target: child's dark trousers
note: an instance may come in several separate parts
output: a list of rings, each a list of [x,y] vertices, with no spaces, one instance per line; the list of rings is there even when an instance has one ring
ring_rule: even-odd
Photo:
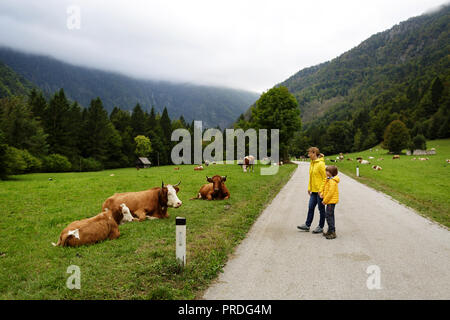
[[[326,209],[326,219],[328,226],[328,232],[335,232],[335,219],[334,212],[336,204],[327,204]]]

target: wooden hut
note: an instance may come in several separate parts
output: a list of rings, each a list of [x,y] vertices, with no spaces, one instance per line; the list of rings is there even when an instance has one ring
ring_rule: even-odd
[[[151,163],[148,158],[144,157],[139,157],[136,161],[136,168],[149,168],[151,165]]]

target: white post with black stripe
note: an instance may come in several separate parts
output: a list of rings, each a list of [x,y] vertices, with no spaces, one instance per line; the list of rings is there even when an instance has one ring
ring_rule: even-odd
[[[186,218],[182,217],[176,217],[176,257],[181,266],[184,267],[186,264]]]
[[[359,177],[360,176],[359,173],[359,167],[357,164],[356,169],[356,176]]]

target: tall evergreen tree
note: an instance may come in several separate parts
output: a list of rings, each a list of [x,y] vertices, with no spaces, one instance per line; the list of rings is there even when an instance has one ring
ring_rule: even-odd
[[[35,119],[25,99],[20,97],[12,97],[8,98],[0,99],[0,108],[2,111],[0,114],[0,130],[2,130],[5,136],[5,140],[7,144],[18,149],[25,149],[35,155],[42,155],[46,154],[48,150],[47,135],[44,131],[39,121]]]
[[[148,130],[154,130],[155,128],[158,124],[158,122],[156,118],[156,113],[154,107],[152,106],[148,120],[148,127],[147,125]]]
[[[114,150],[107,149],[112,138],[117,138],[114,127],[110,121],[107,112],[104,108],[100,98],[97,98],[92,100],[88,109],[85,115],[86,116],[84,126],[84,158],[92,157],[102,162],[108,161],[108,154]]]
[[[6,179],[7,175],[7,167],[8,165],[6,157],[7,147],[7,146],[3,132],[0,129],[0,179]]]
[[[110,115],[110,119],[115,128],[119,133],[121,137],[122,142],[122,146],[121,151],[124,156],[122,160],[122,166],[129,166],[134,164],[135,158],[134,152],[135,148],[135,144],[133,136],[133,130],[131,126],[131,116],[129,112],[115,107]]]
[[[160,121],[161,126],[164,136],[164,140],[166,141],[170,141],[172,130],[171,120],[168,114],[167,108],[165,107],[162,113]]]
[[[146,131],[146,120],[145,122],[146,117],[144,112],[139,103],[134,107],[131,117],[131,124],[133,131],[133,137],[137,136],[138,135],[145,135]]]
[[[154,107],[152,106],[149,116],[147,120],[147,127],[148,129],[147,134],[152,144],[152,150],[149,156],[150,161],[155,165],[161,165],[167,163],[166,156],[166,148],[165,143],[163,137],[163,132],[160,123],[160,117],[156,113]]]
[[[160,159],[160,163],[163,164],[171,164],[171,158],[170,160],[171,150],[174,145],[174,144],[171,140],[172,128],[172,124],[166,107],[165,107],[161,116],[160,121],[160,125],[162,132],[162,137],[161,137],[164,144],[164,147],[161,153]]]
[[[181,115],[179,119],[183,128],[187,128],[188,126],[183,116]]]
[[[43,91],[37,91],[34,87],[29,94],[28,103],[34,116],[41,119],[44,115],[44,112],[47,106],[47,102],[42,92]]]
[[[81,148],[83,136],[83,128],[82,109],[79,104],[75,101],[70,105],[69,112],[69,116],[71,120],[67,129],[69,133],[70,137],[67,141],[66,147],[69,149],[66,154],[72,162],[77,161],[81,153]]]
[[[48,135],[48,141],[50,148],[50,152],[64,155],[71,156],[73,152],[72,148],[73,146],[71,133],[72,122],[69,102],[66,97],[63,89],[60,89],[50,100],[46,109],[44,110],[43,123],[45,131]]]

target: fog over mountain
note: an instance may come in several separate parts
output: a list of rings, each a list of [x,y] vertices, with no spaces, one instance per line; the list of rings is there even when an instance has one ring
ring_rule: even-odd
[[[78,65],[123,73],[132,76],[146,79],[167,80],[229,87],[261,92],[284,80],[296,71],[332,59],[372,35],[412,16],[417,16],[442,4],[444,0],[356,1],[242,1],[232,0],[224,2],[203,0],[193,1],[155,1],[132,0],[125,2],[120,1],[56,0],[29,1],[25,0],[2,0],[0,4],[0,44],[24,51],[52,56],[63,61]],[[73,6],[79,11],[79,28],[73,28],[74,15]]]

